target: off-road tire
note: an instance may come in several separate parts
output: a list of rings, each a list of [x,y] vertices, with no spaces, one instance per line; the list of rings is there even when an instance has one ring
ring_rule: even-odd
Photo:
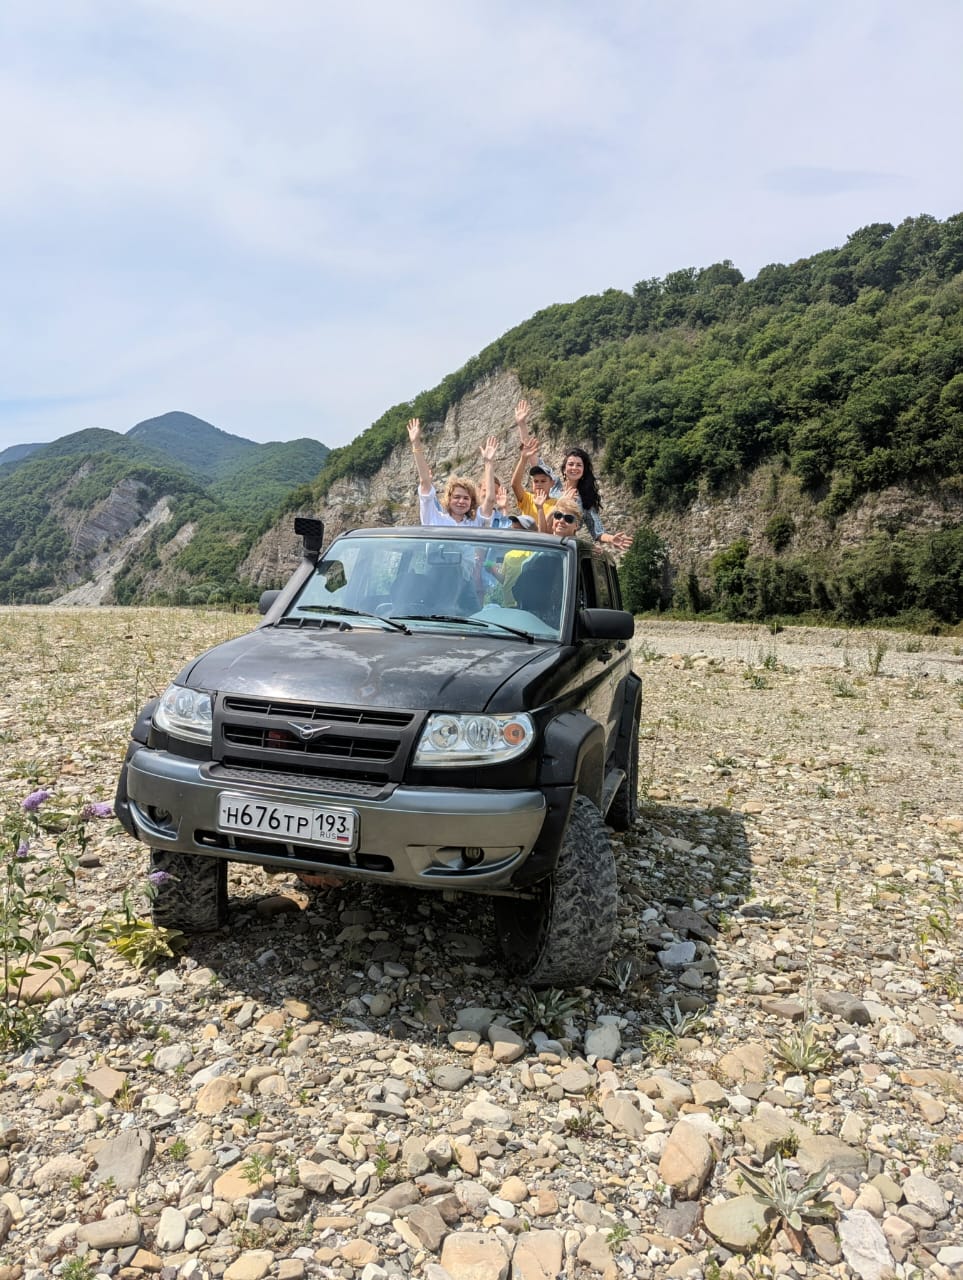
[[[534,987],[571,987],[591,984],[603,967],[614,942],[617,916],[618,886],[614,854],[601,816],[595,805],[583,795],[576,798],[554,872],[536,887],[536,899],[495,898],[494,913],[499,943],[511,971]]]
[[[151,872],[164,871],[171,877],[154,886],[156,894],[152,903],[152,917],[155,925],[176,929],[186,934],[214,931],[226,923],[228,902],[227,885],[227,863],[224,859],[151,849]]]
[[[609,826],[616,831],[626,831],[632,827],[639,814],[638,794],[639,790],[639,719],[637,715],[633,722],[627,755],[624,765],[625,776],[615,793],[606,816]]]

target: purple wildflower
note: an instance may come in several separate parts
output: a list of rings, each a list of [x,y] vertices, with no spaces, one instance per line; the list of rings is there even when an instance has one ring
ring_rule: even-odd
[[[16,851],[15,856],[19,859],[27,858],[30,847],[28,840],[21,840]]]
[[[111,804],[106,802],[96,802],[86,804],[81,812],[81,820],[85,821],[94,818],[107,818],[113,816],[113,808]]]
[[[163,870],[156,870],[148,875],[147,880],[153,885],[158,886],[163,884],[172,878],[171,873]]]
[[[23,800],[22,805],[23,810],[27,812],[36,812],[44,802],[49,798],[52,793],[48,789],[41,788],[32,792]]]

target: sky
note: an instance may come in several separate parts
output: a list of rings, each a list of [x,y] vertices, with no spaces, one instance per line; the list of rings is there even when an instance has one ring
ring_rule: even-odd
[[[859,227],[928,213],[941,219],[963,210],[963,4],[950,0],[594,0],[353,0],[2,0],[0,21],[0,449],[96,426],[122,432],[145,418],[180,409],[256,442],[311,437],[332,446],[349,442],[389,408],[435,385],[502,333],[547,305],[730,258],[749,278],[769,262],[789,262],[840,244]]]

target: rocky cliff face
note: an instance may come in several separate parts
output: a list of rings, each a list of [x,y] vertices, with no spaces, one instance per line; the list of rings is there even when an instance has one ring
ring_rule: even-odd
[[[136,479],[126,478],[117,483],[107,497],[88,510],[80,511],[64,505],[60,512],[61,521],[71,534],[71,552],[79,559],[95,554],[107,545],[116,543],[144,519],[149,503],[145,501],[143,487]],[[74,483],[81,481],[88,474],[89,468],[81,465],[73,479]]]
[[[680,512],[663,512],[649,522],[668,545],[671,572],[705,571],[712,554],[745,537],[753,554],[773,554],[764,530],[774,514],[790,515],[796,527],[787,551],[838,550],[861,543],[875,531],[936,528],[963,520],[963,496],[957,488],[935,486],[924,491],[895,487],[870,495],[832,523],[821,514],[812,499],[801,491],[797,479],[774,464],[766,464],[728,492],[702,495]],[[423,423],[426,454],[439,486],[455,470],[479,477],[478,449],[490,432],[503,440],[495,471],[507,485],[518,454],[513,410],[523,391],[514,374],[504,373],[485,379],[447,413],[444,422]],[[357,479],[345,478],[332,485],[321,511],[302,512],[323,517],[329,537],[350,527],[417,523],[416,476],[408,442],[398,445],[375,476]],[[293,531],[293,514],[288,514],[257,543],[239,571],[242,578],[264,588],[281,585],[299,561],[302,546]],[[638,499],[618,478],[598,467],[606,528],[632,532],[644,519]],[[547,459],[558,461],[568,445],[580,445],[592,452],[591,441],[554,439],[540,435]],[[539,405],[533,400],[533,428],[539,434]]]

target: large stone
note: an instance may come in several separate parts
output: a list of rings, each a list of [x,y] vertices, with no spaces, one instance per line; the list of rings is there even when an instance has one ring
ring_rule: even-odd
[[[761,1238],[766,1236],[777,1215],[774,1210],[765,1206],[753,1195],[743,1194],[719,1203],[706,1204],[703,1211],[703,1223],[706,1229],[718,1242],[731,1251],[746,1254],[757,1249]]]
[[[584,1049],[586,1056],[611,1061],[615,1058],[621,1047],[621,1036],[618,1026],[612,1023],[602,1023],[586,1032],[584,1040]]]
[[[704,1134],[682,1119],[673,1127],[660,1159],[659,1174],[663,1181],[674,1190],[679,1198],[687,1200],[695,1199],[700,1193],[713,1167],[713,1156],[711,1148]]]
[[[122,1132],[118,1137],[108,1140],[95,1154],[96,1172],[95,1180],[102,1183],[111,1178],[119,1190],[131,1190],[137,1187],[154,1154],[154,1142],[149,1130],[131,1128]]]
[[[452,1064],[446,1064],[436,1069],[432,1074],[433,1083],[438,1087],[447,1091],[458,1091],[471,1081],[473,1073],[469,1069]]]
[[[805,1129],[799,1129],[798,1134],[798,1149],[796,1158],[800,1166],[807,1175],[826,1168],[827,1173],[837,1174],[854,1171],[861,1172],[866,1168],[866,1154],[864,1150],[852,1147],[832,1135],[816,1135]]]
[[[51,961],[53,966],[40,968],[35,961],[28,965],[26,975],[22,981],[17,981],[16,999],[23,1004],[41,1004],[61,997],[78,988],[91,968],[88,962],[71,957],[70,951],[63,947],[54,947],[44,953],[43,959]]]
[[[85,1162],[77,1156],[70,1153],[53,1157],[40,1166],[34,1174],[34,1185],[43,1192],[60,1187],[72,1179],[85,1177],[86,1171]]]
[[[479,1232],[462,1232],[451,1233],[445,1239],[441,1255],[441,1265],[454,1280],[506,1280],[509,1268],[509,1257],[499,1240],[494,1236]]]
[[[919,1206],[939,1221],[948,1215],[949,1208],[940,1185],[932,1179],[920,1173],[913,1173],[902,1182],[903,1195],[908,1204]]]
[[[488,1029],[488,1039],[492,1046],[492,1054],[496,1062],[507,1064],[515,1061],[524,1055],[526,1048],[526,1041],[511,1029],[493,1023]]]
[[[620,1095],[610,1095],[603,1100],[602,1111],[605,1120],[619,1132],[627,1134],[631,1137],[642,1139],[645,1135],[646,1119],[628,1096]]]
[[[171,1252],[179,1250],[183,1245],[187,1230],[187,1220],[185,1214],[178,1208],[171,1206],[165,1206],[161,1213],[156,1227],[155,1238],[156,1247],[163,1252]]]
[[[849,1023],[856,1025],[868,1025],[872,1022],[869,1011],[863,1002],[845,992],[821,990],[817,990],[813,992],[816,1002],[820,1009]]]
[[[512,1125],[512,1117],[510,1112],[491,1101],[487,1094],[482,1094],[466,1106],[463,1115],[468,1120],[498,1129],[509,1129]]]
[[[226,1108],[237,1104],[240,1100],[237,1078],[227,1075],[221,1075],[209,1080],[200,1087],[195,1103],[195,1109],[198,1114],[204,1116],[217,1116]]]
[[[880,1224],[867,1211],[854,1209],[843,1213],[838,1224],[838,1233],[844,1259],[850,1268],[863,1280],[885,1280],[893,1274],[894,1261]]]
[[[532,1230],[521,1234],[518,1238],[512,1257],[512,1280],[554,1280],[562,1270],[563,1254],[563,1238],[560,1232],[553,1230]]]
[[[250,1250],[245,1252],[227,1267],[223,1273],[224,1280],[260,1280],[269,1275],[273,1265],[275,1256],[273,1251],[266,1250]]]
[[[437,1253],[449,1231],[448,1225],[435,1207],[429,1204],[419,1206],[412,1210],[404,1221],[415,1239],[415,1247],[426,1249]]]
[[[136,1213],[128,1213],[83,1224],[77,1228],[77,1239],[102,1252],[109,1249],[121,1248],[139,1244],[141,1236],[141,1225]]]
[[[732,1083],[761,1082],[767,1078],[767,1069],[768,1059],[765,1047],[759,1043],[751,1042],[740,1046],[725,1055],[719,1060],[718,1067],[720,1074]]]

